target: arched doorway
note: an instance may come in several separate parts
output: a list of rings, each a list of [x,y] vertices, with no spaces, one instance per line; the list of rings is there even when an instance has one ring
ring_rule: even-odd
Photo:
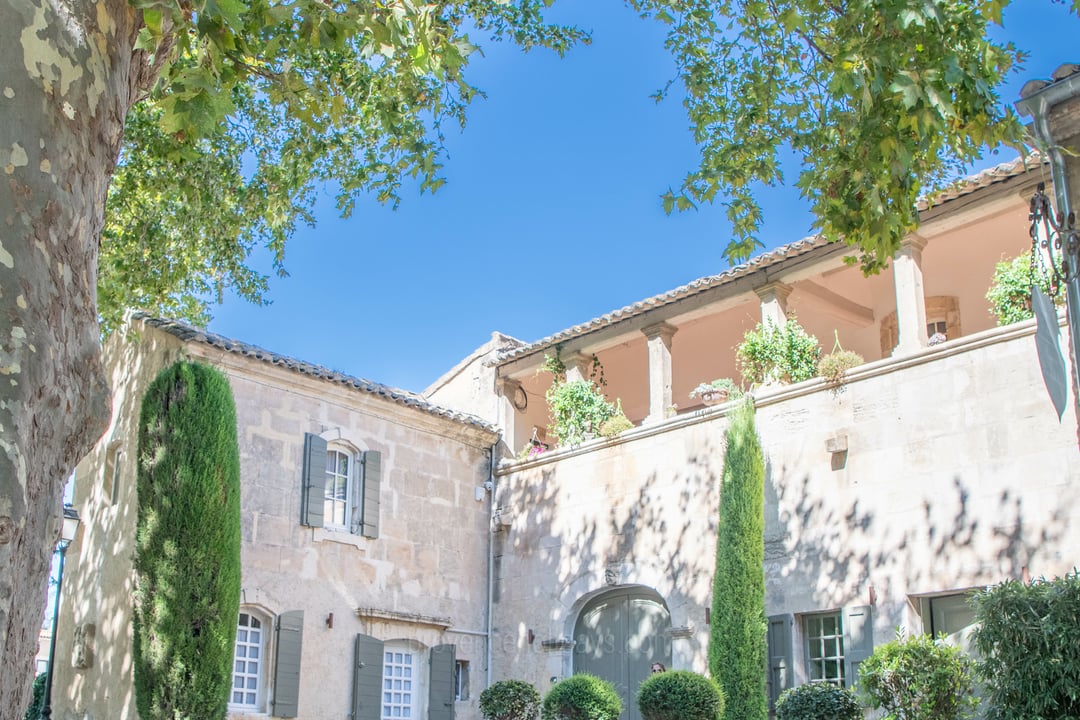
[[[624,588],[607,592],[589,601],[582,610],[575,625],[574,638],[573,671],[593,674],[612,682],[621,695],[624,709],[621,720],[640,720],[636,697],[639,686],[648,676],[652,662],[660,662],[669,668],[671,664],[670,614],[661,597],[653,591],[643,588]]]

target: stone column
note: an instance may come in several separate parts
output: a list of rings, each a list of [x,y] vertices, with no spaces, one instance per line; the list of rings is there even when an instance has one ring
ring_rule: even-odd
[[[904,239],[899,250],[893,260],[893,269],[895,290],[898,334],[898,343],[892,352],[893,356],[907,355],[927,347],[926,316],[922,266],[922,252],[926,245],[926,240],[914,234]]]
[[[573,353],[561,357],[566,368],[566,378],[567,382],[588,379],[591,371],[593,360],[593,356],[580,353]]]
[[[502,430],[502,449],[503,457],[514,457],[521,447],[516,447],[518,441],[516,435],[518,409],[515,404],[515,399],[524,391],[520,382],[514,379],[501,377],[497,379],[498,397],[498,425]]]
[[[672,372],[671,349],[672,338],[678,328],[662,322],[647,327],[642,330],[648,340],[649,396],[649,413],[644,422],[649,423],[664,421],[666,409],[672,405]]]
[[[780,328],[787,322],[787,300],[793,290],[791,286],[779,281],[774,281],[754,289],[761,301],[761,307],[762,323],[767,326],[771,322]]]

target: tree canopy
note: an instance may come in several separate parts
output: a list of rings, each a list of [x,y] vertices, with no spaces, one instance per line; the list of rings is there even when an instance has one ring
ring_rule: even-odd
[[[454,0],[427,4],[410,0],[355,2],[237,0],[167,3],[131,0],[145,19],[136,44],[160,75],[141,101],[128,114],[122,151],[109,192],[99,267],[99,312],[106,329],[114,327],[127,307],[143,307],[205,323],[208,303],[227,288],[252,302],[263,303],[268,279],[248,266],[248,257],[257,247],[268,246],[281,273],[286,240],[299,223],[310,223],[317,188],[335,187],[339,210],[348,215],[358,194],[371,192],[382,202],[396,203],[403,180],[416,179],[422,191],[439,188],[444,124],[464,125],[466,107],[480,92],[465,79],[465,69],[476,50],[468,32],[515,42],[526,49],[543,46],[561,53],[589,37],[577,28],[546,23],[541,12],[552,0]]]
[[[725,251],[730,259],[747,258],[761,243],[755,235],[763,217],[754,193],[758,183],[771,185],[785,180],[779,157],[788,146],[800,160],[797,185],[810,203],[818,230],[827,238],[850,244],[867,272],[882,268],[918,223],[916,201],[955,179],[989,147],[1023,145],[1023,128],[1011,106],[1000,101],[998,86],[1025,56],[1014,44],[994,42],[987,34],[992,23],[1000,25],[1007,0],[629,0],[640,12],[668,24],[667,46],[678,64],[678,78],[657,94],[662,99],[679,80],[685,92],[685,104],[700,151],[700,164],[663,197],[666,210],[691,208],[700,203],[723,202],[734,234]],[[1080,2],[1069,0],[1075,12]]]

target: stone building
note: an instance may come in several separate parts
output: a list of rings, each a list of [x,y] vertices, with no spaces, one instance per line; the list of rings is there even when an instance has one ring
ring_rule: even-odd
[[[1062,574],[1079,563],[1080,491],[1076,417],[1070,408],[1060,422],[1044,389],[1034,345],[1034,320],[997,328],[985,297],[996,262],[1031,251],[1026,207],[1040,174],[1015,161],[978,174],[923,208],[920,234],[907,239],[889,271],[869,278],[843,260],[849,249],[809,238],[529,344],[498,334],[420,395],[350,378],[175,323],[138,317],[109,347],[115,393],[114,426],[79,469],[75,501],[87,527],[68,552],[54,700],[61,718],[132,718],[130,624],[134,430],[141,391],[161,366],[182,355],[208,361],[228,373],[237,400],[243,488],[243,580],[235,716],[373,719],[479,717],[476,698],[490,680],[521,677],[544,691],[574,671],[591,671],[615,681],[627,702],[624,718],[638,720],[633,694],[652,662],[705,672],[724,433],[732,405],[705,406],[687,397],[698,382],[737,376],[734,347],[762,319],[781,321],[792,315],[828,349],[834,340],[867,359],[836,386],[819,379],[754,390],[757,424],[766,459],[766,573],[771,693],[808,680],[852,684],[860,661],[901,627],[963,637],[971,621],[966,594],[1009,577]],[[609,399],[619,398],[633,429],[518,460],[530,438],[547,439],[545,355],[557,352],[572,376],[587,376],[594,357],[603,365]],[[318,493],[339,475],[347,488],[343,497]],[[304,468],[330,468],[319,486]],[[408,698],[395,684],[412,672]]]
[[[242,586],[230,717],[375,718],[385,704],[391,717],[478,718],[476,697],[484,682],[488,633],[489,495],[492,449],[498,433],[478,418],[432,406],[421,397],[286,358],[177,323],[136,317],[107,347],[115,394],[113,424],[92,454],[77,469],[74,501],[84,521],[81,536],[69,549],[57,650],[55,717],[118,720],[136,717],[132,685],[132,560],[136,516],[135,459],[140,399],[159,370],[181,357],[209,362],[227,374],[235,397],[241,458]]]

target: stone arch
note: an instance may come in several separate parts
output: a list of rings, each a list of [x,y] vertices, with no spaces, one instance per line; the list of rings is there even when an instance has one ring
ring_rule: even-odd
[[[575,621],[573,633],[572,670],[596,675],[612,682],[623,700],[622,720],[641,720],[636,703],[637,688],[650,675],[650,665],[658,662],[669,668],[672,664],[672,641],[670,612],[663,598],[652,588],[634,585],[611,588],[594,594],[582,604]]]

